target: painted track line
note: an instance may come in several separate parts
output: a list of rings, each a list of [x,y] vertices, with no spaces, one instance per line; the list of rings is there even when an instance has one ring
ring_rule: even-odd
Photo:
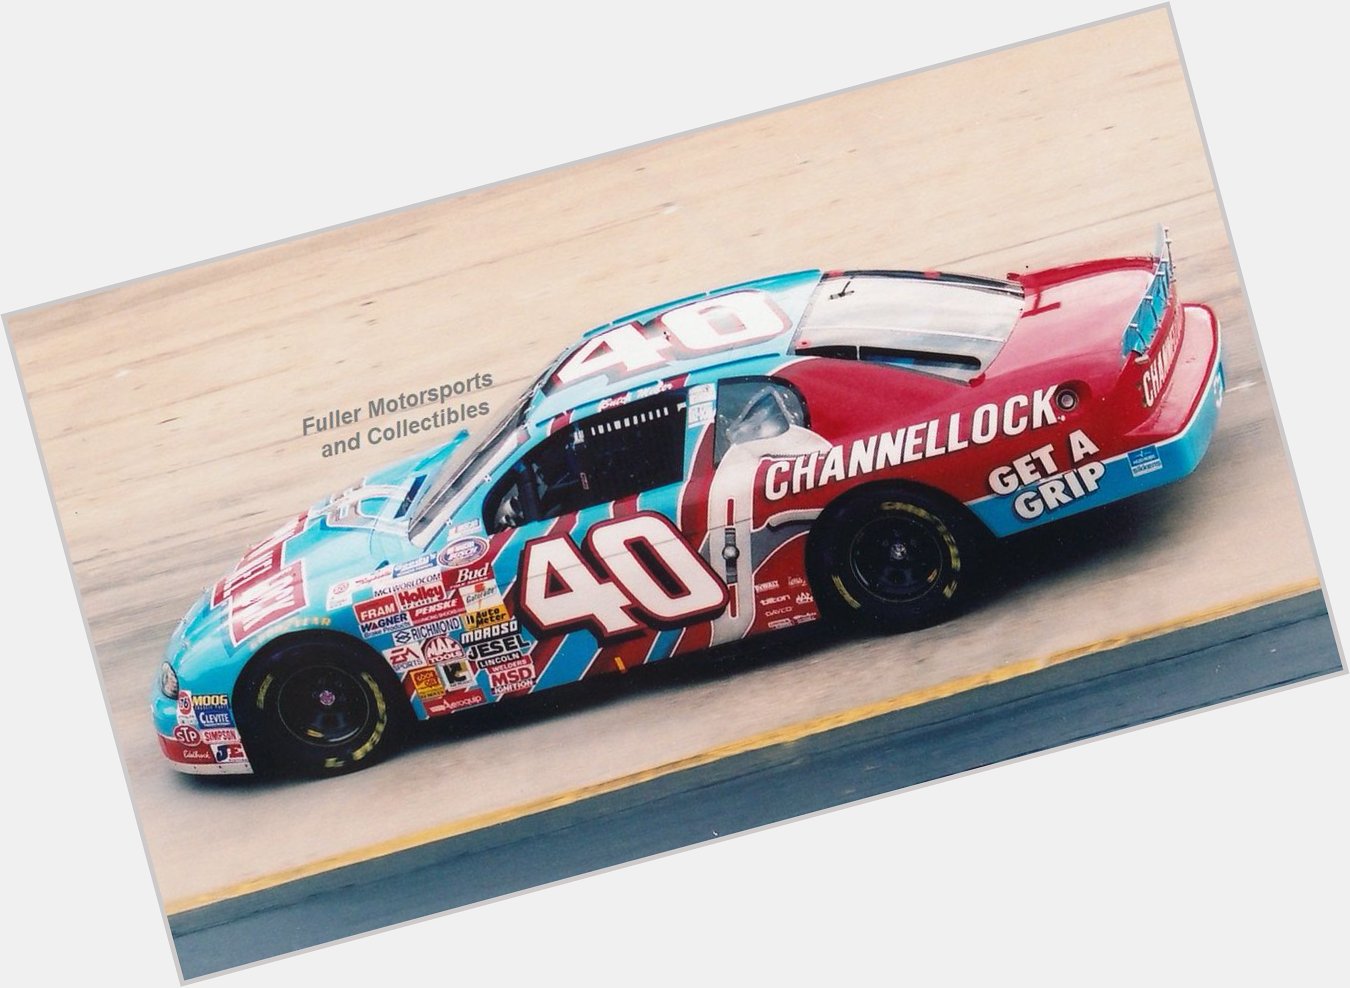
[[[438,825],[206,892],[165,903],[165,912],[169,916],[286,884],[286,883],[547,811],[738,755],[807,737],[993,684],[1005,682],[1096,653],[1169,634],[1318,589],[1321,581],[1309,579],[1099,640],[1020,661],[980,673],[967,675],[870,703],[769,730],[626,775]]]

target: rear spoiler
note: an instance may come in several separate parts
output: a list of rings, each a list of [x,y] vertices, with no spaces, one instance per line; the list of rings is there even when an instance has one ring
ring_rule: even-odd
[[[1155,265],[1150,283],[1123,336],[1122,343],[1122,358],[1133,353],[1139,358],[1145,355],[1168,308],[1173,286],[1174,270],[1171,247],[1172,243],[1166,227],[1158,224],[1153,254]]]

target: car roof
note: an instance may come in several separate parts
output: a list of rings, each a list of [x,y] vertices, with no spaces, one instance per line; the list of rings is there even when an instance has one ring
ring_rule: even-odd
[[[786,355],[808,304],[822,276],[821,269],[808,269],[734,284],[650,307],[595,327],[560,354],[539,379],[523,418],[535,425],[615,395],[634,392],[674,377],[698,373],[703,377],[716,377],[718,369],[750,359]],[[586,346],[594,352],[596,338],[610,331],[635,324],[652,332],[652,324],[671,311],[736,293],[757,293],[770,299],[788,324],[773,336],[753,342],[719,347],[700,354],[682,354],[630,374],[594,374],[565,384],[558,381],[557,372]]]

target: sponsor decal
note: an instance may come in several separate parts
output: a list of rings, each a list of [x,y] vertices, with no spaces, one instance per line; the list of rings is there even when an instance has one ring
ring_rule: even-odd
[[[240,733],[234,728],[212,728],[200,731],[201,742],[205,744],[240,743]]]
[[[193,713],[193,699],[192,694],[188,691],[180,690],[177,705],[177,711],[180,717],[191,716]]]
[[[465,566],[445,570],[442,574],[442,582],[447,590],[457,589],[468,584],[487,582],[493,582],[493,575],[490,563],[479,566]]]
[[[763,606],[771,606],[777,604],[782,603],[791,599],[792,594],[782,594],[770,597],[762,598],[759,603]]]
[[[715,417],[715,406],[709,402],[708,404],[693,405],[688,409],[687,422],[688,427],[698,426],[713,421]]]
[[[463,536],[479,533],[483,530],[482,520],[477,518],[455,525],[448,530],[447,536],[450,541],[454,541]]]
[[[780,581],[776,580],[755,584],[754,589],[756,593],[763,593],[779,589],[780,585]]]
[[[803,577],[797,576],[792,576],[787,581],[788,587],[793,588],[806,586],[807,581]]]
[[[477,562],[485,556],[489,549],[489,543],[486,539],[479,537],[472,537],[452,542],[442,549],[436,558],[439,565],[446,568],[468,566]]]
[[[353,587],[351,580],[344,580],[333,584],[329,587],[326,597],[326,609],[335,610],[341,607],[351,606]]]
[[[782,615],[790,614],[796,609],[793,605],[780,607],[768,609],[764,613],[765,618],[773,618]]]
[[[402,675],[413,669],[425,666],[427,662],[423,654],[416,645],[409,644],[405,645],[399,645],[383,652],[391,667],[396,673]]]
[[[771,630],[779,630],[793,626],[793,620],[786,618],[780,618],[768,622],[767,627]]]
[[[250,584],[245,588],[229,595],[229,625],[231,641],[236,645],[255,633],[296,613],[308,604],[302,561],[296,561],[268,578]]]
[[[1010,464],[997,468],[990,473],[988,480],[991,490],[998,495],[1010,495],[1020,490],[1013,499],[1013,511],[1022,520],[1031,521],[1096,491],[1105,472],[1104,464],[1090,458],[1099,453],[1099,447],[1081,430],[1073,430],[1067,439],[1072,469],[1061,470],[1052,446],[1046,445],[1027,453]]]
[[[353,607],[362,635],[367,638],[374,637],[407,627],[410,622],[409,616],[401,610],[399,603],[394,595],[390,594],[373,598],[367,601],[356,603]]]
[[[519,630],[517,620],[513,618],[501,622],[482,627],[466,630],[460,636],[460,643],[466,646],[475,642],[514,633]]]
[[[245,760],[244,748],[238,743],[215,744],[212,749],[215,762],[236,762]]]
[[[436,716],[452,712],[462,708],[480,705],[486,702],[486,697],[481,689],[471,689],[445,694],[438,698],[424,701],[424,706],[429,716]]]
[[[1059,419],[1053,403],[1054,387],[1010,396],[1001,403],[982,404],[968,415],[958,410],[945,419],[934,419],[857,440],[789,458],[769,460],[764,475],[764,497],[773,502],[832,483],[958,451],[972,445],[986,444],[1001,436],[1014,436],[1058,423]]]
[[[445,693],[445,688],[435,668],[431,667],[424,667],[411,669],[408,675],[408,682],[412,687],[418,697],[425,699],[434,699],[441,696]]]
[[[421,654],[429,662],[436,664],[443,664],[463,658],[465,654],[460,644],[454,640],[444,635],[436,635],[428,638],[423,642]]]
[[[713,385],[705,383],[691,387],[688,392],[688,400],[690,404],[699,404],[713,401],[715,397],[715,389]]]
[[[180,743],[187,746],[194,746],[200,744],[203,739],[202,734],[196,729],[190,726],[180,724],[173,730],[173,738]]]
[[[1162,469],[1162,460],[1156,446],[1151,445],[1141,449],[1130,451],[1128,455],[1128,461],[1132,477],[1138,477]]]
[[[1144,406],[1149,409],[1155,404],[1166,383],[1181,341],[1179,326],[1180,320],[1174,317],[1157,353],[1143,373],[1140,386]]]
[[[499,665],[527,654],[533,647],[532,643],[527,643],[520,633],[514,633],[474,643],[465,647],[465,655],[475,663],[475,668],[484,669]]]
[[[392,637],[394,644],[409,644],[422,641],[437,635],[445,635],[452,631],[458,631],[463,626],[458,616],[442,620],[438,620],[423,624],[415,624],[411,627],[393,632]]]
[[[282,526],[266,539],[250,548],[231,573],[214,585],[211,601],[213,607],[242,592],[254,584],[273,577],[281,571],[284,547],[287,541],[304,530],[307,519],[307,515],[300,515]]]
[[[498,604],[491,607],[468,612],[463,616],[463,624],[466,631],[473,631],[494,625],[502,624],[509,619],[509,614],[504,605]]]
[[[459,623],[464,612],[464,606],[456,596],[433,603],[414,607],[405,615],[414,627],[431,623],[439,624],[443,622],[453,621]]]
[[[427,554],[402,563],[393,565],[390,574],[394,579],[431,570],[436,566],[437,559],[435,555]]]
[[[458,690],[472,685],[474,677],[474,671],[467,659],[458,659],[435,667],[444,685],[451,690]]]
[[[436,602],[445,599],[446,592],[443,586],[438,581],[433,583],[425,583],[396,590],[394,596],[399,608],[403,610],[410,610],[416,607]]]
[[[812,622],[817,620],[819,615],[808,613],[796,615],[792,619],[795,624],[803,624]]]
[[[530,691],[535,683],[535,671],[533,663],[527,662],[497,667],[488,670],[489,685],[493,693],[498,696]]]
[[[185,745],[171,738],[160,735],[159,739],[161,750],[170,760],[185,764],[209,764],[215,762],[210,748],[203,745]]]
[[[810,592],[805,591],[798,593],[794,599],[794,602],[799,605],[814,604],[814,597]]]
[[[460,594],[466,612],[478,611],[497,607],[502,605],[502,598],[495,580],[489,580],[482,582],[473,583],[460,588]],[[465,618],[466,627],[468,624],[468,614]]]

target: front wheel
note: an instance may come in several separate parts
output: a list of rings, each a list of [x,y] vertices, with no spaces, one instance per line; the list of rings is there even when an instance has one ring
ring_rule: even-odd
[[[391,679],[363,646],[337,638],[320,637],[285,640],[255,661],[237,691],[235,703],[245,747],[256,770],[265,773],[290,772],[314,776],[341,774],[373,764],[403,742],[409,721],[407,706]]]
[[[861,620],[895,630],[907,630],[938,623],[956,614],[968,595],[976,539],[973,527],[957,507],[928,492],[905,488],[868,488],[845,497],[824,513],[807,544],[812,592],[828,617]]]

